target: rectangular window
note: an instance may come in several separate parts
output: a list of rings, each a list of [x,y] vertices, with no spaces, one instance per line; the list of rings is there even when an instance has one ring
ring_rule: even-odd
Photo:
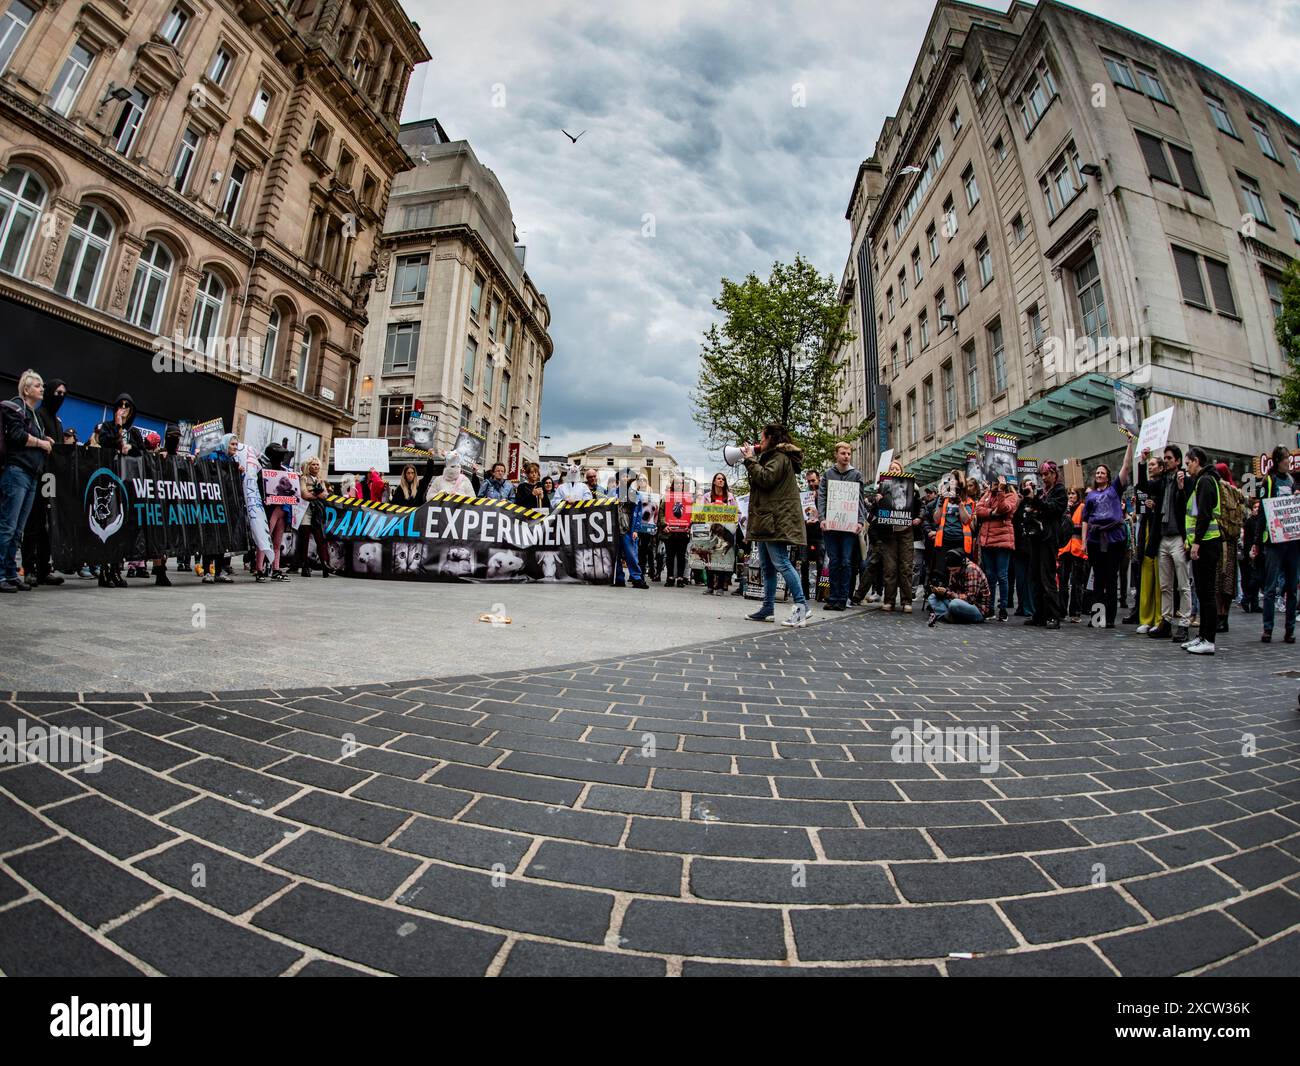
[[[1202,197],[1206,195],[1197,173],[1192,153],[1187,149],[1169,142],[1167,147],[1174,164],[1180,183],[1185,190]]]
[[[900,239],[928,192],[944,160],[944,151],[941,139],[936,141],[921,168],[920,173],[903,207],[894,220],[895,239]],[[888,255],[888,244],[884,250]]]
[[[913,358],[913,344],[911,327],[909,327],[904,332],[903,340],[905,365],[911,365]]]
[[[932,377],[926,377],[923,382],[923,425],[925,436],[929,437],[935,434],[935,419],[934,386]]]
[[[1201,276],[1197,255],[1193,252],[1175,246],[1172,249],[1181,291],[1184,301],[1203,308],[1208,308],[1208,302]]]
[[[1213,297],[1216,310],[1221,314],[1237,317],[1238,313],[1233,294],[1227,264],[1205,257],[1204,262],[1211,293]]]
[[[1138,130],[1136,134],[1150,177],[1172,184],[1176,184],[1173,172],[1166,158],[1161,140]]]
[[[1040,190],[1043,196],[1045,206],[1049,219],[1054,219],[1059,212],[1059,207],[1052,184],[1051,185],[1046,175],[1039,180]]]
[[[198,153],[203,138],[192,128],[187,128],[183,134],[172,173],[172,185],[175,190],[183,193],[186,189],[188,179],[195,159]]]
[[[164,21],[159,35],[169,43],[176,45],[179,41],[190,20],[190,14],[182,5],[176,5],[171,10]]]
[[[248,175],[247,169],[241,163],[232,163],[225,196],[223,203],[222,212],[228,224],[233,225],[237,222],[240,203]]]
[[[914,282],[918,284],[924,279],[924,273],[919,249],[914,249],[911,258],[913,270]]]
[[[474,280],[471,296],[471,302],[470,309],[472,317],[477,320],[479,316],[484,285],[484,281],[482,277],[476,274]]]
[[[382,395],[380,402],[379,436],[392,442],[399,441],[405,436],[408,413],[412,405],[413,396],[410,394]]]
[[[963,123],[960,110],[955,108],[950,116],[950,125],[951,131],[955,139],[961,131]]]
[[[20,0],[11,0],[4,14],[0,16],[0,73],[5,69],[22,39],[34,16],[34,10]]]
[[[930,338],[928,312],[923,310],[918,317],[918,327],[920,346],[921,351],[926,350],[930,344]]]
[[[1149,97],[1167,105],[1170,103],[1156,70],[1135,62],[1134,66],[1140,89]]]
[[[1008,152],[1005,141],[1001,134],[994,141],[993,147],[999,161],[1005,160]]]
[[[956,398],[954,369],[951,359],[943,364],[941,371],[941,379],[943,394],[943,409],[945,426],[953,424],[956,418]]]
[[[436,203],[424,203],[403,207],[402,230],[427,229],[434,224],[436,209]]]
[[[993,394],[997,396],[1005,392],[1007,388],[1007,370],[1002,327],[999,319],[987,328],[987,332],[989,344]]]
[[[1041,312],[1036,304],[1028,310],[1028,321],[1031,344],[1035,350],[1042,346],[1044,338],[1044,326]]]
[[[958,231],[958,222],[953,199],[950,195],[945,201],[943,207],[944,227],[945,235],[949,241],[955,238]]]
[[[1248,116],[1250,122],[1261,151],[1264,155],[1276,162],[1280,161],[1266,125],[1260,120],[1252,116]]]
[[[1112,80],[1116,84],[1132,90],[1137,90],[1138,86],[1126,58],[1103,51],[1102,56],[1107,70]]]
[[[968,345],[963,348],[963,356],[965,371],[968,412],[975,412],[979,405],[978,365],[975,345],[972,340]]]
[[[978,98],[982,96],[987,87],[987,80],[984,68],[982,64],[976,71],[972,80],[975,96]]]
[[[1288,140],[1287,142],[1289,151],[1297,170],[1300,171],[1300,146]]]
[[[1259,185],[1251,178],[1238,172],[1239,181],[1243,196],[1243,203],[1247,212],[1251,214],[1259,223],[1270,225],[1267,211],[1263,201]]]
[[[937,233],[935,225],[932,222],[926,231],[926,239],[931,263],[935,262],[939,255],[939,245],[937,237]]]
[[[258,123],[265,126],[271,103],[273,98],[271,92],[264,87],[259,87],[253,99],[249,114]]]
[[[492,299],[490,303],[488,326],[489,337],[494,340],[496,339],[501,307],[500,301]]]
[[[493,388],[493,366],[490,358],[485,361],[483,373],[483,394],[485,403],[489,408],[492,406]]]
[[[512,317],[507,319],[503,343],[506,358],[509,362],[512,356],[513,349],[516,332],[516,320]]]
[[[232,53],[224,46],[219,46],[214,55],[207,72],[208,79],[218,86],[222,86],[233,62]]]
[[[95,58],[95,54],[82,42],[78,42],[72,48],[61,70],[51,95],[51,107],[58,113],[65,116],[70,114]]]
[[[895,315],[895,302],[894,291],[891,286],[887,291],[886,296],[888,318],[891,322]]]
[[[463,429],[470,427],[471,413],[471,409],[467,406],[462,406],[459,424],[459,428]]]
[[[400,322],[388,324],[383,367],[383,374],[413,373],[415,369],[417,356],[420,322]]]
[[[891,347],[890,352],[890,357],[891,375],[896,378],[899,373],[899,359],[898,344],[894,343]]]
[[[906,302],[908,298],[908,289],[907,278],[905,270],[900,270],[897,277],[899,293],[899,298],[900,306]]]
[[[918,440],[917,427],[917,399],[915,389],[908,393],[907,399],[908,413],[908,445],[915,446]]]
[[[463,378],[465,387],[472,390],[475,382],[476,361],[478,345],[474,338],[467,338],[464,362],[464,373]]]
[[[1222,100],[1206,92],[1205,100],[1216,127],[1222,132],[1239,139],[1231,118]]]
[[[980,202],[980,194],[972,166],[968,166],[962,174],[962,180],[968,206],[971,210]]]
[[[958,311],[965,309],[970,303],[968,280],[963,263],[954,273],[954,286]]]
[[[993,267],[989,242],[984,238],[977,244],[976,249],[977,260],[981,284],[981,288],[993,281]]]
[[[1031,133],[1046,110],[1057,91],[1055,82],[1045,60],[1040,60],[1033,74],[1026,83],[1021,95],[1020,112],[1023,127],[1027,135]]]
[[[137,88],[131,90],[131,96],[123,102],[113,133],[115,152],[124,156],[129,153],[134,143],[150,100],[149,96]]]
[[[1090,337],[1095,339],[1109,334],[1109,321],[1098,267],[1095,255],[1091,255],[1073,271],[1074,286],[1084,331]]]
[[[937,330],[940,335],[951,324],[944,320],[949,317],[948,306],[945,291],[941,288],[936,295],[936,312]]]
[[[1283,198],[1284,209],[1287,216],[1289,227],[1293,237],[1298,242],[1300,242],[1300,206],[1294,202],[1287,199]]]
[[[1281,279],[1272,273],[1265,272],[1264,276],[1271,309],[1275,319],[1281,318],[1284,309],[1284,305]]]
[[[392,302],[394,304],[416,303],[424,301],[426,290],[429,259],[428,254],[400,257],[396,265]]]
[[[510,381],[510,373],[503,371],[502,376],[502,381],[499,398],[500,409],[503,414],[507,413],[509,399]]]
[[[897,449],[902,447],[902,435],[903,428],[902,419],[902,407],[900,402],[893,405],[892,414],[892,420],[889,429],[889,440],[892,446]]]
[[[1025,227],[1022,215],[1018,213],[1013,219],[1011,224],[1014,243],[1018,245],[1025,239]]]

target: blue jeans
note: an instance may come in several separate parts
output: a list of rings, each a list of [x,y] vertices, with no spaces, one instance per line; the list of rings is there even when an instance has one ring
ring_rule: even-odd
[[[1285,630],[1289,632],[1295,629],[1297,602],[1297,583],[1300,573],[1300,541],[1295,542],[1269,543],[1262,546],[1265,554],[1265,577],[1263,589],[1263,631],[1269,632],[1273,631],[1275,618],[1275,596],[1282,595],[1285,607]]]
[[[829,570],[829,590],[827,598],[827,604],[845,606],[852,591],[853,580],[855,576],[852,570],[852,558],[857,539],[856,534],[842,531],[823,531],[823,543]]]
[[[764,596],[761,610],[763,614],[774,613],[777,572],[781,573],[789,590],[798,604],[804,604],[806,601],[798,573],[789,557],[787,545],[779,542],[759,541],[758,546],[764,585]]]
[[[1012,553],[1012,549],[986,547],[981,550],[982,568],[993,594],[990,606],[1000,606],[1003,610],[1010,611],[1009,598],[1009,569]]]
[[[9,463],[0,474],[0,581],[16,580],[18,576],[16,558],[37,489],[37,475],[31,474],[14,463]],[[28,569],[33,568],[28,561]]]
[[[626,562],[629,579],[635,582],[642,580],[642,573],[639,560],[639,546],[637,541],[633,539],[632,533],[622,535],[622,559],[616,570],[615,584],[624,584],[622,569],[622,563]]]
[[[984,622],[985,618],[979,607],[966,601],[957,599],[943,599],[932,593],[927,599],[927,605],[930,611],[937,615],[940,621],[956,624],[971,624]]]

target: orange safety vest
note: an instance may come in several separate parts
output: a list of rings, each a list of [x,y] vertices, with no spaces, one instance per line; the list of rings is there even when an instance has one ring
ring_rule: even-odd
[[[936,530],[933,544],[936,549],[942,549],[943,545],[944,529],[946,522],[946,508],[950,502],[956,503],[958,507],[958,515],[961,522],[963,534],[963,550],[967,557],[971,555],[973,542],[972,533],[972,528],[968,520],[961,519],[961,500],[956,498],[944,498],[941,507],[937,508],[940,518],[936,523]]]
[[[1078,558],[1087,559],[1087,554],[1082,535],[1082,518],[1084,506],[1081,502],[1076,509],[1072,517],[1073,531],[1070,541],[1058,551],[1058,556],[1064,555],[1067,551]]]

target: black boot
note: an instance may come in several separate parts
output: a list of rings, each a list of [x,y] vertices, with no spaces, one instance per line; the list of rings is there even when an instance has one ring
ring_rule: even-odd
[[[98,580],[98,587],[103,588],[109,588],[113,587],[113,583],[109,580],[106,568],[101,567],[97,576]]]
[[[128,587],[128,582],[123,576],[120,570],[115,570],[111,575],[111,579],[114,587],[120,588],[124,588]]]
[[[167,575],[165,565],[154,568],[155,582],[156,586],[161,586],[170,587],[172,583]]]

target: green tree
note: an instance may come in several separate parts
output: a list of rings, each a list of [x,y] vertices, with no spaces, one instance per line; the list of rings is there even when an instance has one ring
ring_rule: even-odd
[[[721,294],[712,302],[725,319],[712,325],[704,336],[698,382],[692,396],[694,418],[712,446],[757,441],[764,424],[782,422],[805,451],[805,465],[819,465],[830,458],[837,435],[834,427],[847,410],[838,407],[846,363],[836,355],[855,336],[846,329],[848,309],[837,300],[834,278],[822,275],[798,254],[792,264],[775,263],[766,281],[751,273],[739,284],[723,278]],[[844,434],[852,440],[862,433],[869,420]]]
[[[1300,260],[1292,260],[1282,282],[1282,312],[1275,322],[1275,333],[1282,350],[1286,365],[1281,384],[1278,407],[1279,413],[1284,420],[1293,423],[1300,423]]]

